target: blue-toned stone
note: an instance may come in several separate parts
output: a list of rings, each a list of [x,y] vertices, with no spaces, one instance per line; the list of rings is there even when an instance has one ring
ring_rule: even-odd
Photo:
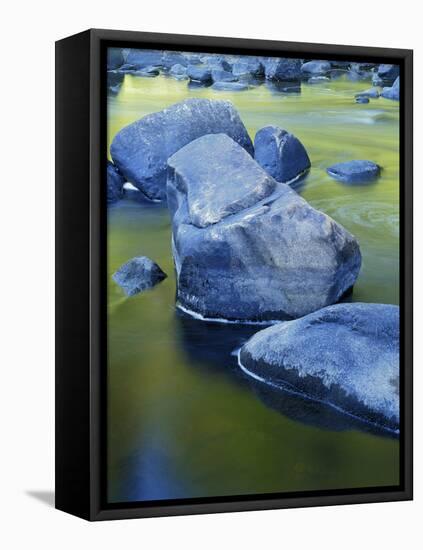
[[[143,192],[148,198],[162,200],[166,198],[166,177],[167,161],[170,156],[193,140],[206,134],[225,133],[247,150],[252,156],[253,152],[253,145],[248,133],[232,103],[228,101],[191,98],[175,104],[159,112],[150,114],[124,128],[116,134],[110,149],[112,159],[124,177]]]
[[[333,178],[345,183],[356,184],[371,182],[377,178],[380,174],[380,167],[374,162],[367,160],[353,160],[346,162],[335,164],[327,168],[327,173]]]
[[[222,69],[212,69],[211,74],[211,75],[213,82],[235,82],[239,79],[235,76],[230,72]]]
[[[212,81],[211,70],[208,66],[204,66],[190,65],[187,69],[187,74],[189,78],[193,81],[204,83],[208,83]]]
[[[161,65],[165,71],[168,71],[176,64],[184,66],[188,66],[189,62],[185,55],[183,53],[174,51],[164,51],[162,55],[161,61]]]
[[[179,64],[176,64],[171,67],[169,74],[173,77],[178,80],[183,80],[188,78],[187,73],[187,67],[183,65]]]
[[[240,79],[247,78],[247,79],[252,77],[257,78],[264,76],[264,68],[263,64],[259,58],[255,57],[241,57],[233,64],[232,71],[233,75]]]
[[[107,69],[110,70],[116,69],[120,67],[124,64],[124,58],[123,53],[121,48],[108,48],[107,53]]]
[[[331,69],[331,63],[327,61],[311,61],[304,63],[301,67],[301,71],[306,74],[311,75],[324,75],[328,73]]]
[[[211,87],[212,89],[220,91],[243,91],[249,89],[249,85],[247,83],[243,82],[215,82]]]
[[[387,64],[381,64],[378,69],[377,75],[382,82],[384,86],[392,86],[397,77],[399,77],[400,69],[399,65]]]
[[[379,97],[380,93],[378,89],[379,88],[373,87],[371,88],[363,91],[356,94],[355,95],[356,98],[362,97],[363,98],[370,98],[375,99]]]
[[[147,257],[142,256],[133,258],[121,266],[112,276],[113,280],[123,289],[127,296],[132,296],[137,294],[154,286],[166,278],[167,276],[156,263]]]
[[[147,67],[140,69],[132,71],[133,76],[155,77],[159,75],[160,73],[160,69],[156,66],[147,66]]]
[[[167,184],[168,204],[172,219],[172,244],[177,280],[177,299],[179,307],[202,319],[231,320],[245,322],[292,318],[301,316],[338,301],[355,283],[361,264],[361,256],[357,240],[341,226],[326,215],[316,210],[287,185],[277,182],[244,150],[225,135],[208,135],[193,141],[170,158]]]
[[[298,59],[278,58],[267,58],[265,62],[265,77],[270,80],[289,81],[294,81],[299,80],[302,76],[301,65],[302,67],[302,60]]]
[[[309,157],[302,143],[294,135],[289,133],[285,130],[275,126],[268,126],[259,130],[256,134],[254,142],[255,159],[267,173],[271,175],[276,181],[286,183],[296,179],[307,171],[311,165]]]
[[[126,59],[126,63],[133,66],[135,70],[143,69],[150,66],[157,67],[162,67],[162,60],[163,52],[158,50],[147,50],[129,49],[128,54]]]
[[[107,203],[111,204],[121,199],[123,195],[123,187],[125,180],[118,170],[114,164],[107,160]]]
[[[331,405],[364,420],[395,431],[399,430],[399,307],[394,305],[358,303],[332,305],[293,321],[279,323],[255,334],[239,351],[239,364],[247,374],[266,383]]]
[[[381,96],[387,99],[398,101],[400,100],[400,77],[397,77],[395,81],[392,86],[393,87],[384,87],[382,91]]]
[[[359,104],[368,104],[370,100],[369,99],[368,97],[359,96],[355,98],[355,102]]]
[[[231,72],[232,66],[227,57],[218,54],[205,55],[201,57],[202,63],[207,66],[211,69],[220,69]]]

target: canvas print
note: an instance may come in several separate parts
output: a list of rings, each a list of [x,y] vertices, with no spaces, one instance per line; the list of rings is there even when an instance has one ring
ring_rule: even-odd
[[[399,239],[399,182],[400,66],[347,60],[250,56],[220,53],[109,48],[107,60],[107,156],[107,276],[108,306],[107,333],[107,499],[109,503],[145,503],[195,499],[302,494],[323,491],[397,487],[400,482]]]

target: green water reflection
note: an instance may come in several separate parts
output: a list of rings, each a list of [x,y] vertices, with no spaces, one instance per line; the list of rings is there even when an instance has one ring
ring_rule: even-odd
[[[263,393],[263,388],[253,386],[238,370],[230,350],[248,337],[251,328],[230,328],[181,319],[174,311],[175,284],[170,246],[170,225],[167,210],[160,206],[143,206],[126,200],[109,209],[109,266],[108,459],[109,500],[114,502],[125,501],[390,485],[399,483],[399,446],[397,440],[370,432],[331,411],[308,410],[310,405]],[[120,92],[108,99],[109,143],[120,128],[144,115],[189,97],[226,98],[235,104],[252,138],[258,129],[267,124],[276,124],[296,134],[306,146],[312,161],[312,169],[299,191],[311,204],[335,218],[359,238],[364,263],[352,298],[358,301],[398,303],[398,271],[399,112],[397,103],[382,98],[363,105],[354,104],[353,95],[367,84],[338,80],[326,85],[303,85],[301,94],[279,95],[264,85],[245,92],[219,92],[209,89],[189,89],[186,83],[164,77],[142,78],[127,75]],[[146,255],[156,261],[170,277],[152,290],[127,300],[109,277],[125,261],[136,255]],[[360,187],[347,187],[328,177],[324,168],[333,163],[354,158],[373,160],[383,167],[382,175],[376,184]]]

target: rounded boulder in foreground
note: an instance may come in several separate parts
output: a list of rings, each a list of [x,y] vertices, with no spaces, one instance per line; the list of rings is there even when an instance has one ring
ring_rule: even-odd
[[[380,173],[380,166],[373,162],[368,160],[353,160],[351,161],[335,164],[327,168],[327,173],[333,178],[344,183],[355,184],[367,183],[372,181],[379,177]]]
[[[397,431],[399,427],[399,307],[394,305],[357,303],[332,305],[293,321],[279,323],[255,334],[239,351],[239,363],[244,372],[256,379],[284,390],[292,391],[333,406],[357,417],[390,430]]]

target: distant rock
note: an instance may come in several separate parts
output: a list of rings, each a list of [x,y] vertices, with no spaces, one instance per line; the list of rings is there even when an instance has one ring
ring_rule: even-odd
[[[121,199],[123,195],[123,187],[125,180],[113,163],[107,160],[107,201],[109,205]]]
[[[187,75],[191,80],[203,83],[212,83],[211,69],[209,67],[205,66],[190,65],[187,69]]]
[[[148,67],[155,67],[159,68],[162,67],[162,60],[163,52],[158,50],[146,50],[134,49],[130,48],[128,52],[126,63],[133,66],[135,70],[139,70]]]
[[[147,67],[137,70],[136,70],[131,73],[135,76],[151,77],[155,77],[159,75],[160,73],[160,69],[154,66],[147,66]]]
[[[332,305],[293,321],[280,323],[256,333],[239,351],[239,364],[247,374],[272,386],[287,390],[333,406],[364,420],[394,431],[399,430],[399,306],[380,304],[350,303]]]
[[[368,104],[370,100],[369,99],[368,97],[359,96],[355,98],[355,102],[359,104]]]
[[[276,181],[285,183],[290,182],[306,172],[311,166],[309,157],[303,145],[294,135],[289,133],[285,130],[275,126],[268,126],[259,130],[256,134],[254,142],[255,159],[266,172],[272,176]]]
[[[207,66],[211,69],[220,69],[231,72],[232,67],[228,60],[225,56],[218,54],[211,54],[205,55],[200,57],[203,64]]]
[[[381,64],[378,69],[377,75],[381,80],[384,86],[392,86],[394,82],[400,73],[400,69],[399,65],[387,64]]]
[[[120,67],[124,64],[124,58],[123,53],[121,48],[108,48],[107,51],[107,69],[110,70],[116,69]]]
[[[380,174],[380,167],[374,162],[366,160],[353,160],[346,162],[335,164],[327,168],[327,173],[333,178],[345,183],[356,184],[371,182],[377,178]]]
[[[301,79],[302,75],[301,67],[302,65],[302,60],[298,59],[280,58],[267,58],[265,65],[265,76],[267,80],[288,81],[295,81]]]
[[[392,86],[393,87],[384,87],[381,96],[387,99],[398,101],[400,100],[400,77],[398,76]]]
[[[176,64],[181,65],[186,67],[190,63],[186,57],[183,53],[175,51],[164,51],[161,58],[161,66],[165,71],[169,71],[172,67],[176,65]]]
[[[170,75],[174,78],[178,80],[183,80],[188,78],[187,71],[187,67],[180,64],[176,64],[171,67],[171,68],[169,72]]]
[[[326,61],[308,61],[301,66],[301,71],[308,75],[325,75],[331,70],[331,66],[330,62]]]
[[[212,89],[222,91],[243,91],[249,89],[249,87],[247,83],[243,82],[215,82],[211,87]]]
[[[129,297],[137,294],[154,286],[166,278],[167,276],[156,263],[147,257],[142,256],[133,258],[124,264],[113,274],[112,278],[124,291]]]
[[[233,64],[232,71],[233,75],[240,79],[247,79],[252,77],[259,78],[264,76],[264,67],[261,61],[256,57],[250,57],[242,56]]]
[[[177,280],[177,300],[180,307],[201,319],[215,319],[248,322],[295,318],[338,301],[355,283],[361,264],[361,255],[356,239],[332,219],[313,208],[286,184],[276,182],[245,150],[224,134],[203,136],[191,142],[168,159],[169,166],[167,188],[169,210],[171,214],[173,235],[172,244]]]
[[[222,69],[212,69],[211,74],[211,75],[213,82],[235,82],[239,79],[235,76],[230,72]]]
[[[182,147],[197,138],[206,134],[225,133],[233,139],[253,155],[253,145],[245,127],[233,105],[228,101],[192,98],[173,105],[159,112],[150,114],[127,126],[118,132],[112,142],[110,150],[113,161],[122,175],[144,193],[148,198],[162,200],[166,198],[166,171],[168,158]]]

